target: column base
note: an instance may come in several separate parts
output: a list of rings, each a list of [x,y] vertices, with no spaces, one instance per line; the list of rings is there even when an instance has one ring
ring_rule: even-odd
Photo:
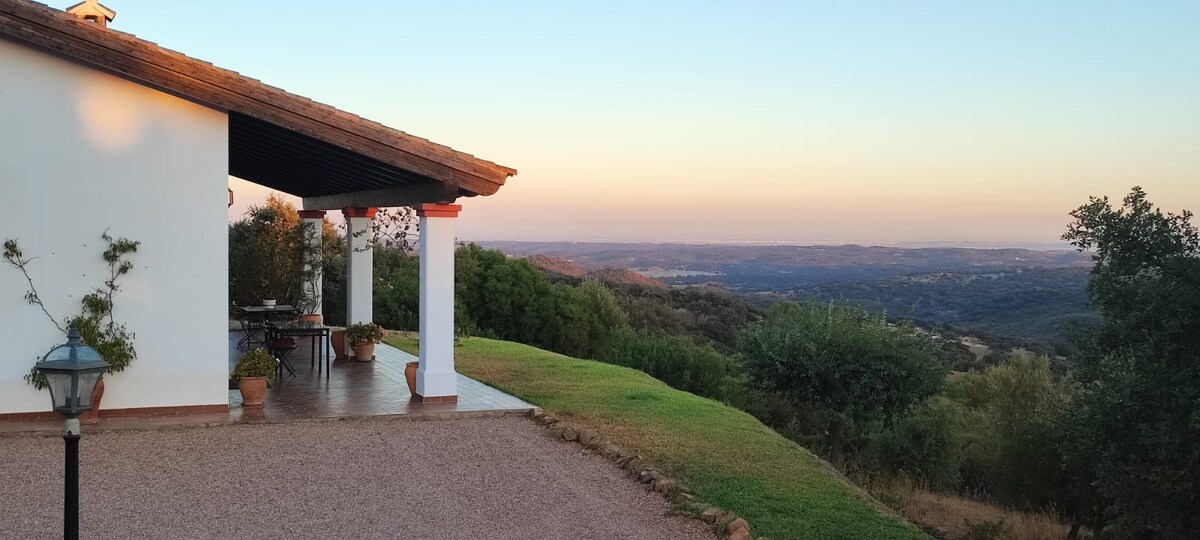
[[[419,394],[414,394],[412,397],[412,401],[420,403],[458,403],[458,395],[440,396],[432,396],[426,397]]]
[[[424,365],[417,370],[416,389],[414,396],[421,396],[425,403],[437,398],[448,397],[456,399],[458,376],[455,371],[448,371],[430,372],[424,371]],[[427,360],[422,359],[421,363],[426,364]]]

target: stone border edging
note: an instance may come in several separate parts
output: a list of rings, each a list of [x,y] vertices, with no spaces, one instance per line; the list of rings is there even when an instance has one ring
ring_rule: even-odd
[[[614,463],[630,476],[645,485],[647,489],[661,495],[682,513],[703,521],[715,532],[730,540],[752,540],[749,525],[746,520],[727,510],[695,500],[690,489],[653,468],[639,455],[628,453],[610,441],[601,437],[595,430],[566,423],[553,414],[545,412],[538,406],[527,414],[535,422],[546,428],[551,437],[567,442],[574,442]]]

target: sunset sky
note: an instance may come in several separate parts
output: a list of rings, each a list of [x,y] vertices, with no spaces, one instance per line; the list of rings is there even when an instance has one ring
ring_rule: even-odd
[[[118,14],[113,27],[309,97],[520,170],[495,197],[462,200],[461,239],[913,243],[925,242],[1050,244],[1063,232],[1069,211],[1095,193],[1119,198],[1137,183],[1168,210],[1200,207],[1200,1],[1045,1],[967,2],[943,1],[802,2],[596,1],[195,1],[105,0]],[[236,212],[266,192],[235,179]]]

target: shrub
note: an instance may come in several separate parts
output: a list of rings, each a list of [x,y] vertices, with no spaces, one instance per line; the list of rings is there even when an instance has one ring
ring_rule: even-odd
[[[953,490],[959,486],[964,441],[962,432],[965,415],[965,411],[962,405],[942,396],[934,396],[915,408],[912,413],[891,426],[870,434],[866,458],[867,466],[893,474],[908,476],[935,490]]]
[[[981,372],[964,374],[954,379],[947,387],[947,395],[965,407],[972,420],[962,424],[966,442],[964,449],[965,488],[972,491],[985,491],[1001,502],[1026,509],[1062,506],[1067,480],[1063,464],[1064,423],[1071,399],[1071,387],[1062,378],[1053,375],[1048,358],[1014,354],[1004,363]]]
[[[614,333],[609,346],[600,359],[606,362],[640,370],[675,388],[714,399],[725,399],[732,381],[733,367],[730,360],[709,346],[699,346],[684,337],[645,333],[640,333],[626,329]]]
[[[276,360],[264,348],[257,348],[242,355],[236,364],[231,374],[231,379],[237,381],[244,377],[267,377],[276,371]]]
[[[878,421],[886,425],[935,392],[947,374],[947,367],[936,344],[932,340],[905,327],[893,327],[883,317],[855,308],[785,302],[773,306],[764,319],[750,325],[739,334],[738,347],[752,384],[789,397],[796,403],[804,403],[833,413],[828,427],[827,456],[839,466],[852,425]]]
[[[357,323],[347,326],[346,331],[345,338],[348,343],[355,344],[364,342],[379,343],[386,335],[386,331],[379,325],[372,323]]]

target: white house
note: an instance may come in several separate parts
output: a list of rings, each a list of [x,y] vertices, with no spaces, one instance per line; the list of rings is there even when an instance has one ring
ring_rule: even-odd
[[[368,227],[377,207],[414,206],[421,217],[421,365],[417,392],[427,401],[453,401],[456,395],[453,350],[453,222],[461,207],[452,204],[458,197],[494,194],[516,171],[312,101],[107,27],[115,14],[91,0],[63,12],[24,0],[0,0],[0,238],[17,240],[27,257],[36,257],[28,269],[49,312],[59,317],[78,312],[80,297],[99,285],[107,268],[100,258],[102,232],[142,242],[116,304],[116,317],[136,333],[137,360],[125,371],[107,378],[103,409],[173,408],[210,411],[227,409],[227,316],[228,312],[227,181],[231,175],[303,198],[304,218],[319,219],[328,209],[344,212],[352,232]],[[26,298],[27,280],[18,270],[2,266],[0,280],[0,419],[30,418],[49,408],[49,398],[22,380],[34,362],[66,337]],[[351,322],[371,321],[371,251],[348,248],[348,317]]]

